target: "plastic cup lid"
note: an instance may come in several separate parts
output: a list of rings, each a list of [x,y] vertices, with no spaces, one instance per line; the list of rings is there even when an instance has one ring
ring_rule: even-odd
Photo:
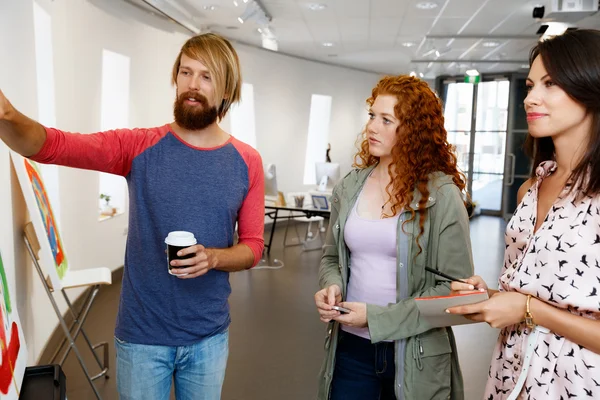
[[[187,246],[191,246],[197,244],[197,242],[193,233],[184,231],[174,231],[170,232],[164,242],[169,245],[182,247]]]

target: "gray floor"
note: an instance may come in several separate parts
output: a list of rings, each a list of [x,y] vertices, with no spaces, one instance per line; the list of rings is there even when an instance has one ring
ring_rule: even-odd
[[[230,353],[222,400],[305,400],[314,398],[317,374],[323,355],[324,325],[319,321],[312,298],[317,288],[317,274],[320,251],[302,252],[299,246],[282,249],[283,225],[275,234],[272,255],[284,261],[285,267],[274,270],[262,269],[231,274],[232,294],[230,301],[233,321],[230,330]],[[481,399],[493,345],[496,341],[497,331],[483,324],[455,327],[468,400]],[[504,220],[492,217],[477,217],[471,223],[471,233],[476,272],[494,286],[502,263]],[[92,340],[110,340],[111,354],[114,367],[114,348],[112,338],[121,282],[115,282],[111,287],[101,293],[94,306],[85,328]],[[93,395],[72,353],[63,367],[67,377],[67,393],[69,400],[94,399]],[[96,381],[104,400],[117,399],[113,369],[110,379]],[[91,367],[90,355],[85,355]]]

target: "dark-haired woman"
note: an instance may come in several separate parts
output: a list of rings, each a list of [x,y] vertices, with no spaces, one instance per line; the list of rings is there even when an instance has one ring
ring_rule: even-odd
[[[484,399],[600,399],[600,49],[600,32],[593,30],[576,30],[540,43],[531,51],[528,81],[529,93],[525,100],[534,168],[531,179],[522,186],[518,194],[519,205],[507,227],[505,261],[499,281],[500,292],[491,291],[491,299],[476,305],[453,308],[450,312],[465,314],[474,320],[487,322],[494,327],[502,328],[494,353]],[[472,277],[468,284],[487,289],[485,282],[479,277]],[[467,290],[467,285],[452,283],[453,290]]]
[[[315,294],[315,301],[322,321],[328,323],[327,353],[321,373],[318,399],[323,400],[384,400],[463,399],[463,385],[454,338],[450,328],[434,328],[420,318],[414,298],[450,294],[450,285],[423,269],[429,266],[459,277],[471,276],[473,269],[467,216],[462,194],[465,187],[464,177],[458,170],[453,148],[447,141],[441,102],[424,82],[412,76],[385,77],[377,84],[368,100],[369,116],[355,169],[334,188],[330,223],[320,269],[320,291]],[[341,314],[332,306],[342,306],[350,311],[346,314]]]

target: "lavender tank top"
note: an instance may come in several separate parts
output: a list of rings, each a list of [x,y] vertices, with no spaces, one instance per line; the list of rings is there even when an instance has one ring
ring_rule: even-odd
[[[399,213],[394,217],[374,220],[361,217],[357,210],[358,200],[349,215],[344,232],[344,240],[350,251],[350,276],[347,291],[347,302],[360,302],[382,306],[386,306],[391,303],[396,304],[397,284],[397,264],[396,260],[397,250],[397,228]],[[355,328],[342,325],[342,330],[370,340],[369,328]]]

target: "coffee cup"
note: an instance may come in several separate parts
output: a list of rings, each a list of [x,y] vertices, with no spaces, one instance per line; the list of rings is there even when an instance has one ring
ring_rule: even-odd
[[[176,254],[181,250],[197,244],[196,240],[193,233],[184,231],[171,231],[165,239],[167,246],[167,250],[168,272],[172,275],[183,275],[176,273],[178,267],[171,266],[171,261],[191,258],[195,256],[194,253],[182,256]]]

